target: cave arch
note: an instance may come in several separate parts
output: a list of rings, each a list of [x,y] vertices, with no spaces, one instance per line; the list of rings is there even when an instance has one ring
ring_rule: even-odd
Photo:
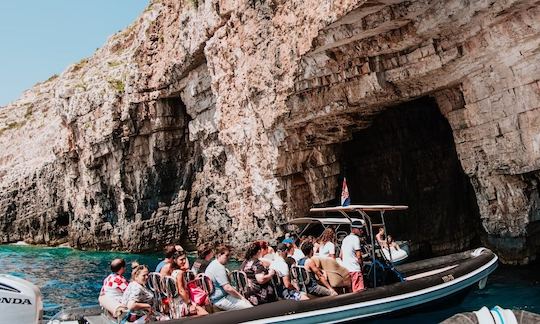
[[[421,254],[444,254],[466,249],[479,244],[481,229],[480,216],[474,191],[468,176],[464,173],[457,155],[451,128],[446,118],[442,115],[434,98],[423,97],[418,99],[387,108],[376,117],[370,127],[352,133],[352,139],[343,143],[341,151],[341,177],[346,176],[350,194],[354,202],[370,204],[384,203],[409,205],[409,210],[402,216],[397,215],[389,224],[389,232],[402,239],[412,239],[412,249]]]
[[[409,210],[389,222],[389,232],[399,239],[412,240],[411,249],[414,254],[424,256],[447,254],[479,245],[484,234],[474,189],[459,160],[451,126],[442,112],[448,102],[434,96],[426,96],[406,102],[377,108],[370,112],[350,109],[344,114],[321,118],[315,118],[303,124],[291,124],[284,148],[281,153],[278,171],[282,185],[281,195],[289,218],[306,216],[312,206],[338,206],[343,177],[347,178],[352,204],[403,204],[409,206]]]

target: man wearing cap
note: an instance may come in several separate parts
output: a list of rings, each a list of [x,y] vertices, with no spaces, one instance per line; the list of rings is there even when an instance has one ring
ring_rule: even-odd
[[[351,233],[343,239],[342,244],[341,253],[343,262],[342,263],[345,268],[349,271],[352,285],[352,291],[355,292],[365,290],[361,266],[362,262],[362,255],[359,236],[362,231],[362,224],[358,222],[353,222],[351,229]]]
[[[285,260],[287,256],[287,252],[289,248],[283,243],[278,243],[276,250],[276,254],[269,268],[274,270],[281,279],[282,284],[277,285],[276,289],[279,297],[284,299],[297,300],[305,300],[309,299],[306,295],[297,290],[292,284],[290,278],[290,274],[289,267]]]

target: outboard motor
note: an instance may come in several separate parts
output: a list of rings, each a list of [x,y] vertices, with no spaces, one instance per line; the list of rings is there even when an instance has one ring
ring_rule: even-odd
[[[33,324],[41,322],[43,313],[43,306],[42,297],[39,288],[35,285],[23,279],[13,276],[4,274],[0,274],[0,323],[8,323]]]

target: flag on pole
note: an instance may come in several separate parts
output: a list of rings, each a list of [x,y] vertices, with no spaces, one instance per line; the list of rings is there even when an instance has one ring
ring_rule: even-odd
[[[341,198],[341,205],[344,206],[349,206],[350,204],[350,198],[348,188],[346,182],[346,178],[343,179]]]

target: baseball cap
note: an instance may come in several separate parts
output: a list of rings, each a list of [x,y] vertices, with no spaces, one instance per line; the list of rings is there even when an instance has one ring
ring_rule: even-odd
[[[283,240],[282,243],[286,244],[290,244],[294,242],[295,241],[291,238],[287,238]]]
[[[352,222],[351,227],[356,228],[363,228],[364,226],[365,225],[361,222],[355,221],[356,222]]]

